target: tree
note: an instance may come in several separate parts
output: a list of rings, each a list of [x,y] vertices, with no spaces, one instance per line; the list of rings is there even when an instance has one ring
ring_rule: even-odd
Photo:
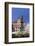
[[[23,20],[23,16],[21,16],[21,24],[20,31],[24,31],[24,26],[23,25],[24,21]]]

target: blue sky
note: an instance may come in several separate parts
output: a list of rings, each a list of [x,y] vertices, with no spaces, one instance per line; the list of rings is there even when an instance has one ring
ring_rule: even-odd
[[[12,21],[16,21],[19,16],[23,16],[24,21],[25,23],[29,23],[29,8],[12,8]]]

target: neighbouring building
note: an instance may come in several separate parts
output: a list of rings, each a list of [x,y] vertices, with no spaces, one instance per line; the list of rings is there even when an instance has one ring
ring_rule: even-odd
[[[23,23],[24,25],[23,16],[20,16],[16,21],[12,23],[12,30],[15,31],[24,31],[24,27]]]

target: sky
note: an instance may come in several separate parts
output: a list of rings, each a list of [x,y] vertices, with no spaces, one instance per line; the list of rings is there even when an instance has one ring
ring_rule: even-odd
[[[29,23],[29,8],[12,8],[12,21],[16,21],[19,16],[23,16],[23,19],[25,23]]]

